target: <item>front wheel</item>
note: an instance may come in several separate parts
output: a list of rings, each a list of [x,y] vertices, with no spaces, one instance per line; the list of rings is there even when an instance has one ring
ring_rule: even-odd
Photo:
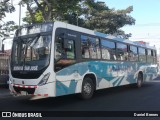
[[[94,85],[92,79],[87,77],[87,78],[84,79],[82,84],[81,97],[83,99],[89,99],[93,96],[94,92]]]

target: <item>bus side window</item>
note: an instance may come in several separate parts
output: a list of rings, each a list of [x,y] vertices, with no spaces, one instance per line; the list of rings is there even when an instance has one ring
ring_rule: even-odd
[[[68,40],[68,46],[67,44],[68,47],[66,49],[66,53],[67,59],[74,59],[75,58],[75,54],[74,41],[72,40]]]
[[[101,57],[101,55],[99,43],[99,39],[92,37],[81,35],[81,44],[82,54],[82,58],[87,58],[96,59],[100,59]]]
[[[153,63],[153,50],[149,50],[148,48],[147,53],[147,62],[149,63]]]
[[[102,38],[101,43],[102,57],[102,59],[111,60],[116,60],[115,51],[115,43],[107,40],[103,40]]]
[[[81,46],[82,54],[82,58],[89,58],[90,57],[89,52],[89,47],[88,42],[86,36],[81,35]]]
[[[133,46],[130,46],[129,51],[129,60],[132,61],[138,61],[138,54],[137,47]]]
[[[126,60],[127,62],[128,58],[128,49],[126,44],[118,43],[117,44],[117,56],[118,60]]]
[[[95,40],[97,39],[89,37],[87,38],[89,47],[90,58],[96,59],[96,44],[95,46],[96,42]]]
[[[157,55],[155,50],[153,50],[153,55],[154,63],[157,63]]]
[[[140,46],[138,50],[139,50],[139,61],[142,62],[146,62],[146,50],[144,48],[140,48]]]

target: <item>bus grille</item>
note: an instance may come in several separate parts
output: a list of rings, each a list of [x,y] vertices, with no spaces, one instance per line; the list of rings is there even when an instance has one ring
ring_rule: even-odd
[[[22,88],[13,86],[15,91],[18,93],[20,93],[20,91],[25,91],[29,94],[34,94],[35,90],[35,88]]]

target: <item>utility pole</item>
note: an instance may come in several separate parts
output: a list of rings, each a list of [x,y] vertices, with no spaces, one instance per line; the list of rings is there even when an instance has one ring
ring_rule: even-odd
[[[3,41],[6,39],[4,37],[0,42],[0,48],[2,49],[0,49],[3,54],[4,52],[4,45]]]
[[[77,13],[77,27],[78,25],[78,11]]]
[[[19,28],[21,24],[21,3],[19,3]]]

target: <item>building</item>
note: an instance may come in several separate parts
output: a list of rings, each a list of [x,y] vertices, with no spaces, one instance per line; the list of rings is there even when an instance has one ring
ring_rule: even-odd
[[[8,65],[10,56],[10,50],[5,51],[4,53],[0,53],[0,85],[7,84],[7,82],[9,79],[9,74],[8,76],[9,70],[9,63]]]

